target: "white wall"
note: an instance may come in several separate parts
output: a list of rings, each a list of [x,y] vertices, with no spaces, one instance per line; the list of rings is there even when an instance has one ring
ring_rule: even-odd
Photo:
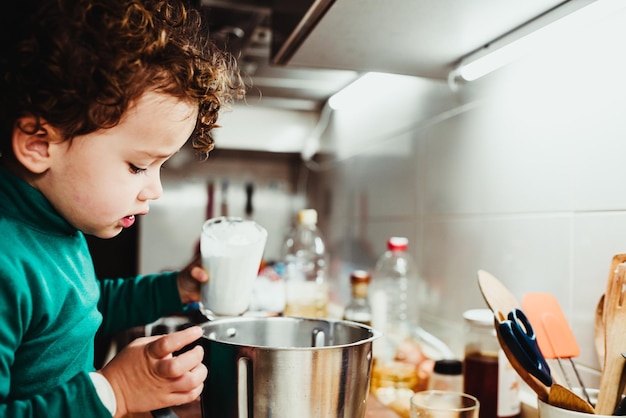
[[[519,300],[526,292],[550,292],[557,296],[581,347],[580,363],[595,368],[599,367],[592,341],[596,303],[605,289],[610,262],[613,254],[626,251],[626,172],[624,148],[626,144],[626,49],[626,14],[621,12],[570,38],[568,43],[535,55],[453,92],[443,83],[417,79],[407,80],[404,89],[386,92],[383,84],[366,103],[335,113],[325,141],[335,144],[339,158],[320,173],[321,189],[331,190],[333,206],[327,228],[330,242],[341,243],[349,235],[359,252],[336,254],[338,280],[345,285],[346,267],[369,262],[384,250],[386,237],[399,234],[408,236],[422,275],[432,289],[427,306],[423,306],[422,322],[459,350],[462,343],[462,312],[469,308],[486,307],[477,285],[477,269],[485,269],[501,280]]]
[[[292,152],[299,153],[302,149],[309,136],[314,129],[318,119],[317,112],[274,108],[245,104],[235,104],[231,110],[222,111],[219,120],[221,127],[214,132],[216,140],[220,147],[230,149],[259,150],[277,152]]]

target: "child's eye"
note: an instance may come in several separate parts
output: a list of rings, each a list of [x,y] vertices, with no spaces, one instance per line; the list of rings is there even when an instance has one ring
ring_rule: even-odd
[[[129,164],[129,168],[132,173],[135,174],[140,174],[146,171],[147,169],[138,167],[133,164]]]

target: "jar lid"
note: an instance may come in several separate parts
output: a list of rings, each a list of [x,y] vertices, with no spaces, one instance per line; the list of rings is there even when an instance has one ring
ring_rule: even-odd
[[[443,359],[436,361],[433,369],[435,373],[447,375],[462,375],[462,363],[460,360],[452,359]]]
[[[464,319],[471,325],[488,328],[494,327],[494,313],[489,309],[472,309],[464,312],[463,315]]]
[[[359,284],[363,283],[363,284],[371,282],[370,281],[370,275],[367,271],[363,270],[356,270],[351,273],[350,280],[352,284]]]

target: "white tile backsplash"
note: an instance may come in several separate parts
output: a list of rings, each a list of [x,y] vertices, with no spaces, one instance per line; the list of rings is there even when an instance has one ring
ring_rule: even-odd
[[[366,191],[365,223],[351,231],[379,256],[389,235],[408,235],[422,275],[430,287],[430,305],[423,307],[422,323],[456,348],[462,338],[461,315],[466,308],[486,307],[477,285],[476,270],[485,269],[500,279],[519,300],[527,292],[550,292],[557,297],[582,350],[577,361],[591,370],[599,367],[593,341],[593,323],[597,301],[604,290],[612,255],[626,250],[626,172],[622,150],[626,142],[626,83],[623,44],[626,32],[623,13],[586,30],[558,50],[537,54],[455,92],[444,89],[445,82],[432,81],[428,99],[436,113],[415,105],[414,124],[407,124],[405,107],[382,122],[376,117],[383,102],[387,113],[407,100],[398,99],[398,91],[384,100],[361,107],[353,114],[336,114],[326,142],[350,136],[350,124],[358,120],[359,142],[367,145],[337,163],[335,167],[315,174],[318,185],[334,190],[331,241],[339,238],[350,218],[345,215],[346,199],[354,199],[355,191]],[[368,137],[368,124],[376,126],[375,137]],[[397,126],[408,127],[398,135]]]

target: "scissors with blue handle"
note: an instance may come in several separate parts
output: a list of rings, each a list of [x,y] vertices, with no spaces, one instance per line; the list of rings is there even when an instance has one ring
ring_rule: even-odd
[[[508,315],[507,319],[502,321],[498,324],[499,332],[504,342],[521,366],[540,381],[547,386],[551,386],[553,382],[551,375],[550,370],[545,358],[541,352],[537,343],[535,332],[525,314],[519,309],[514,309]]]

